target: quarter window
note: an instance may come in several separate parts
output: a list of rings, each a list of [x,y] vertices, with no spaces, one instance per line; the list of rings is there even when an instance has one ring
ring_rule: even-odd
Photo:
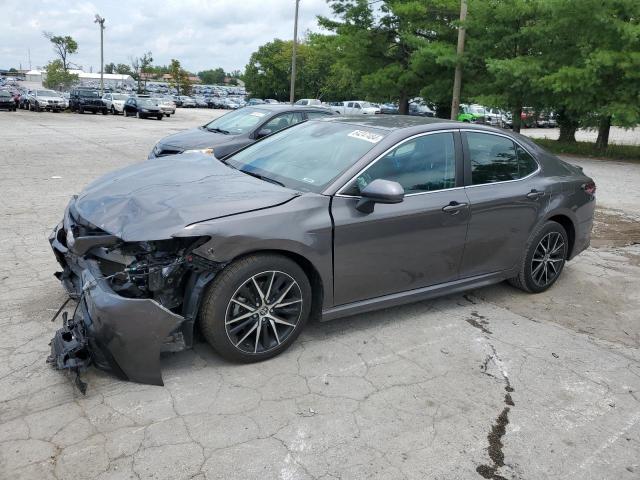
[[[536,170],[537,164],[531,155],[508,138],[484,133],[465,133],[469,150],[471,165],[472,185],[492,183],[519,179],[527,176]]]
[[[406,142],[396,148],[377,161],[357,177],[354,182],[344,193],[357,196],[370,183],[376,179],[384,179],[400,183],[407,194],[426,192],[455,187],[455,154],[453,133],[440,133],[422,136]]]

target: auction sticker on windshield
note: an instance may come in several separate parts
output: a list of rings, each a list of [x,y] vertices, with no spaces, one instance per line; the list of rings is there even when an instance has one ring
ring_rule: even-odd
[[[259,112],[252,112],[250,115],[258,117],[261,117],[265,116],[265,113]]]
[[[384,136],[370,132],[360,130],[356,130],[348,134],[349,137],[355,138],[367,141],[371,143],[378,143]]]

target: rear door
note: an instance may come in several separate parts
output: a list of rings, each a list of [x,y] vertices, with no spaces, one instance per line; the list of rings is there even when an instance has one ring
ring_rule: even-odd
[[[465,158],[465,190],[470,202],[471,214],[465,250],[460,273],[461,278],[507,270],[516,266],[521,259],[528,237],[546,208],[550,194],[545,192],[543,179],[538,175],[539,167],[532,155],[506,135],[475,131],[463,131],[462,135]]]
[[[401,142],[361,172],[333,198],[331,210],[334,221],[334,302],[339,305],[451,281],[458,278],[458,271],[463,253],[469,216],[468,203],[462,181],[462,154],[458,132],[448,131],[420,135]],[[373,213],[364,214],[356,209],[360,191],[369,183],[378,178],[399,182],[405,189],[405,200],[398,204],[376,204]]]

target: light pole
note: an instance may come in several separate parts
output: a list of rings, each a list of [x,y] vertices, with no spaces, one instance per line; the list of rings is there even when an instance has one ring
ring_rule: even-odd
[[[290,102],[293,106],[295,99],[295,90],[296,68],[296,60],[297,40],[298,18],[299,4],[300,0],[296,0],[295,10],[294,33],[292,53],[292,66],[291,73],[290,96]]]
[[[463,24],[467,15],[467,0],[461,0],[460,19],[461,24],[458,29],[457,52],[457,63],[455,68],[453,92],[452,98],[451,115],[451,120],[457,120],[459,110],[462,76],[462,56],[464,52],[465,34],[465,28]]]
[[[96,13],[94,23],[99,24],[100,28],[100,49],[101,53],[100,74],[100,93],[102,97],[104,94],[104,83],[103,72],[104,68],[103,55],[103,37],[104,25],[105,19]]]

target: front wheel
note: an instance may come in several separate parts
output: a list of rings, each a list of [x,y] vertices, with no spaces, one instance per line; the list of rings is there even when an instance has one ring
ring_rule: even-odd
[[[518,276],[508,280],[512,285],[530,293],[539,293],[545,291],[553,285],[562,271],[568,255],[568,236],[563,226],[554,221],[548,221],[539,228],[530,238],[527,244],[525,255]]]
[[[265,360],[281,353],[291,345],[300,333],[310,314],[312,294],[310,283],[302,268],[292,260],[279,255],[265,254],[256,254],[237,260],[223,270],[214,280],[205,293],[200,313],[200,327],[205,338],[220,355],[230,360],[248,363]]]

